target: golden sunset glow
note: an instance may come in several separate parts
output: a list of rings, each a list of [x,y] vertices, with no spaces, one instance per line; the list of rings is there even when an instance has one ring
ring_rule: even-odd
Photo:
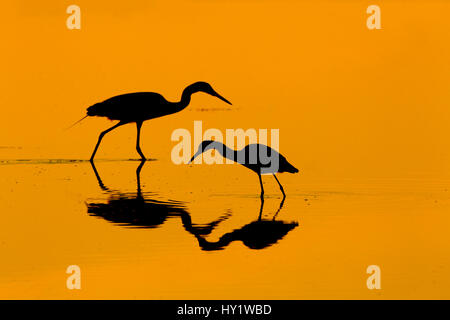
[[[0,183],[0,299],[415,299],[449,298],[450,237],[448,230],[450,219],[450,29],[448,1],[376,1],[381,9],[381,30],[368,30],[366,7],[375,3],[364,1],[208,1],[204,0],[50,1],[5,0],[1,7],[2,48],[1,52]],[[171,132],[182,127],[193,133],[195,120],[202,120],[203,129],[279,129],[279,151],[301,172],[278,174],[287,196],[275,220],[296,224],[283,238],[263,249],[252,249],[237,237],[220,250],[205,251],[186,223],[186,216],[204,229],[213,221],[221,220],[205,238],[210,243],[257,220],[261,207],[258,176],[240,165],[173,164]],[[115,123],[104,118],[88,118],[68,130],[64,130],[86,114],[86,108],[113,96],[131,92],[156,91],[170,101],[178,101],[185,86],[200,80],[208,82],[233,105],[202,93],[193,94],[189,107],[178,113],[144,122],[140,146],[149,159],[140,172],[142,196],[150,204],[169,204],[175,213],[153,228],[125,226],[89,212],[119,199],[138,199],[136,170],[139,164],[135,147],[136,126],[128,123],[105,136],[96,156],[95,168],[107,191],[103,190],[88,160],[100,133]],[[263,176],[266,197],[261,217],[270,221],[281,205],[281,193],[273,177]],[[81,268],[82,290],[66,289],[66,267],[77,264]],[[73,3],[81,8],[81,30],[68,30],[66,8]],[[366,285],[368,265],[381,267],[381,290],[369,290]]]

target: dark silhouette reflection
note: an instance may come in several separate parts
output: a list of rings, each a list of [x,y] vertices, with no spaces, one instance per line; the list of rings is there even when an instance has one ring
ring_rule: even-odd
[[[119,225],[138,228],[154,228],[163,224],[167,218],[174,217],[180,217],[185,228],[189,232],[195,235],[208,235],[222,221],[228,217],[228,215],[223,216],[207,225],[193,224],[190,215],[186,210],[183,202],[170,200],[166,201],[155,200],[150,198],[151,194],[143,194],[141,190],[140,173],[146,161],[142,161],[137,168],[136,172],[137,188],[137,193],[124,193],[112,191],[104,185],[93,162],[91,164],[100,188],[111,195],[106,203],[88,203],[88,214],[99,217]]]
[[[261,218],[265,201],[261,199],[259,218],[241,228],[225,234],[216,242],[210,242],[205,239],[220,223],[230,217],[230,212],[207,224],[197,224],[193,223],[190,215],[185,206],[184,202],[172,200],[164,201],[152,199],[152,193],[143,193],[141,189],[140,173],[146,161],[142,161],[136,169],[137,192],[125,193],[111,190],[104,184],[93,162],[90,162],[100,187],[109,197],[106,203],[87,203],[89,215],[102,218],[117,225],[135,228],[155,228],[161,226],[168,218],[179,217],[184,229],[197,238],[201,249],[206,251],[219,250],[223,249],[234,241],[241,241],[248,247],[252,249],[262,249],[272,245],[279,241],[291,230],[299,225],[295,222],[288,222],[275,220],[285,201],[284,196],[281,202],[279,208],[271,220]]]
[[[277,211],[271,220],[262,218],[262,213],[265,200],[261,199],[260,211],[258,219],[244,226],[229,233],[224,234],[218,241],[214,242],[208,241],[199,235],[195,235],[201,248],[206,251],[221,250],[234,241],[242,241],[244,245],[245,245],[251,249],[262,249],[270,246],[276,243],[284,237],[289,232],[298,226],[298,222],[288,222],[275,220],[277,215],[282,209],[285,199],[283,198]]]

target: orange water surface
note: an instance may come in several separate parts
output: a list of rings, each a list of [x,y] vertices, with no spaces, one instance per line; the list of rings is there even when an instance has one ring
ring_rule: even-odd
[[[450,298],[450,125],[450,26],[448,1],[380,1],[382,30],[369,30],[366,25],[368,1],[192,1],[129,0],[124,2],[73,0],[81,9],[81,30],[66,29],[67,7],[73,1],[2,1],[0,25],[2,31],[0,116],[0,299],[413,299]],[[278,175],[287,195],[284,201],[274,178],[264,175],[265,201],[260,202],[258,177],[240,165],[175,165],[171,158],[173,130],[183,127],[193,133],[195,120],[202,120],[203,129],[279,129],[279,150],[301,173]],[[142,151],[152,159],[141,166],[135,148],[136,127],[128,124],[108,134],[99,148],[94,168],[88,160],[100,132],[114,124],[102,118],[89,118],[68,130],[63,130],[84,115],[86,107],[118,94],[139,91],[157,91],[171,101],[178,100],[184,87],[198,80],[206,81],[233,103],[232,107],[206,94],[195,94],[189,107],[179,113],[144,123],[141,139]],[[81,270],[81,290],[69,290],[66,286],[68,265],[78,265]],[[366,285],[368,265],[381,267],[381,290],[369,290]]]

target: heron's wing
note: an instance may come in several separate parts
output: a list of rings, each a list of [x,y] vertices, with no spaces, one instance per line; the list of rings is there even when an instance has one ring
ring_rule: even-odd
[[[100,103],[98,103],[88,108],[88,114],[90,115],[107,117],[114,120],[133,120],[145,117],[156,117],[163,113],[165,108],[164,108],[168,103],[166,99],[158,93],[148,92],[138,92],[134,93],[129,93],[112,97]]]

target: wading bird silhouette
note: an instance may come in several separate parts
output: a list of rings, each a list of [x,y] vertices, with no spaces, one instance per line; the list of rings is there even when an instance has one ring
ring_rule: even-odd
[[[275,244],[283,238],[288,233],[298,226],[298,222],[290,222],[278,220],[274,220],[282,208],[285,199],[283,198],[278,209],[271,220],[262,218],[262,214],[264,202],[262,198],[261,200],[260,211],[258,219],[238,229],[236,229],[221,236],[218,241],[213,242],[206,240],[204,236],[196,234],[194,234],[202,250],[207,251],[212,251],[225,249],[229,244],[235,241],[241,241],[246,246],[251,249],[263,249]]]
[[[283,195],[283,199],[286,196],[283,187],[275,175],[277,173],[289,172],[290,173],[297,173],[298,169],[296,168],[287,161],[285,157],[273,149],[263,144],[250,144],[240,150],[235,150],[231,149],[222,143],[210,140],[204,140],[199,146],[198,150],[191,159],[189,163],[191,163],[199,155],[211,149],[215,149],[224,157],[242,165],[258,174],[261,188],[261,192],[260,196],[262,200],[264,196],[264,190],[261,175],[264,174],[272,174],[277,182]]]
[[[140,133],[143,122],[147,120],[156,118],[176,113],[186,108],[190,104],[191,95],[197,92],[203,92],[216,97],[231,105],[231,103],[219,94],[207,82],[196,82],[186,87],[183,92],[179,102],[168,102],[162,95],[152,92],[144,92],[130,93],[116,96],[95,104],[87,108],[87,115],[78,122],[89,116],[93,116],[106,117],[111,120],[119,120],[119,122],[110,128],[100,133],[98,141],[92,154],[90,160],[92,162],[103,137],[109,132],[127,123],[136,123],[137,129],[137,134],[136,149],[143,160],[147,160],[140,148]]]
[[[184,230],[195,237],[201,250],[207,251],[222,250],[235,241],[242,241],[249,249],[264,249],[280,241],[285,235],[298,226],[298,222],[291,222],[275,220],[282,208],[285,200],[283,197],[278,209],[271,219],[262,218],[264,200],[261,199],[260,209],[258,219],[240,228],[224,234],[218,240],[212,242],[206,239],[218,226],[221,222],[227,220],[231,215],[231,210],[227,210],[225,214],[209,223],[203,224],[193,223],[191,216],[186,207],[186,202],[171,200],[164,201],[155,199],[155,193],[141,191],[140,173],[146,161],[141,161],[136,170],[136,181],[137,185],[136,192],[123,192],[111,189],[104,184],[93,162],[91,164],[99,186],[108,195],[108,199],[94,202],[87,201],[87,213],[93,217],[101,218],[115,225],[128,228],[151,229],[162,227],[168,219],[180,219]]]
[[[140,174],[145,162],[142,160],[136,170],[136,178],[137,188],[136,192],[123,192],[111,190],[103,182],[95,166],[94,162],[90,162],[100,188],[109,196],[108,202],[93,202],[87,203],[88,215],[102,218],[114,224],[125,227],[136,228],[146,228],[151,229],[161,227],[167,219],[180,218],[183,226],[185,230],[195,236],[207,236],[214,230],[219,223],[227,219],[230,214],[226,214],[207,224],[199,224],[193,223],[190,215],[185,206],[184,202],[173,200],[162,201],[152,198],[157,195],[153,193],[144,193],[141,189]]]

